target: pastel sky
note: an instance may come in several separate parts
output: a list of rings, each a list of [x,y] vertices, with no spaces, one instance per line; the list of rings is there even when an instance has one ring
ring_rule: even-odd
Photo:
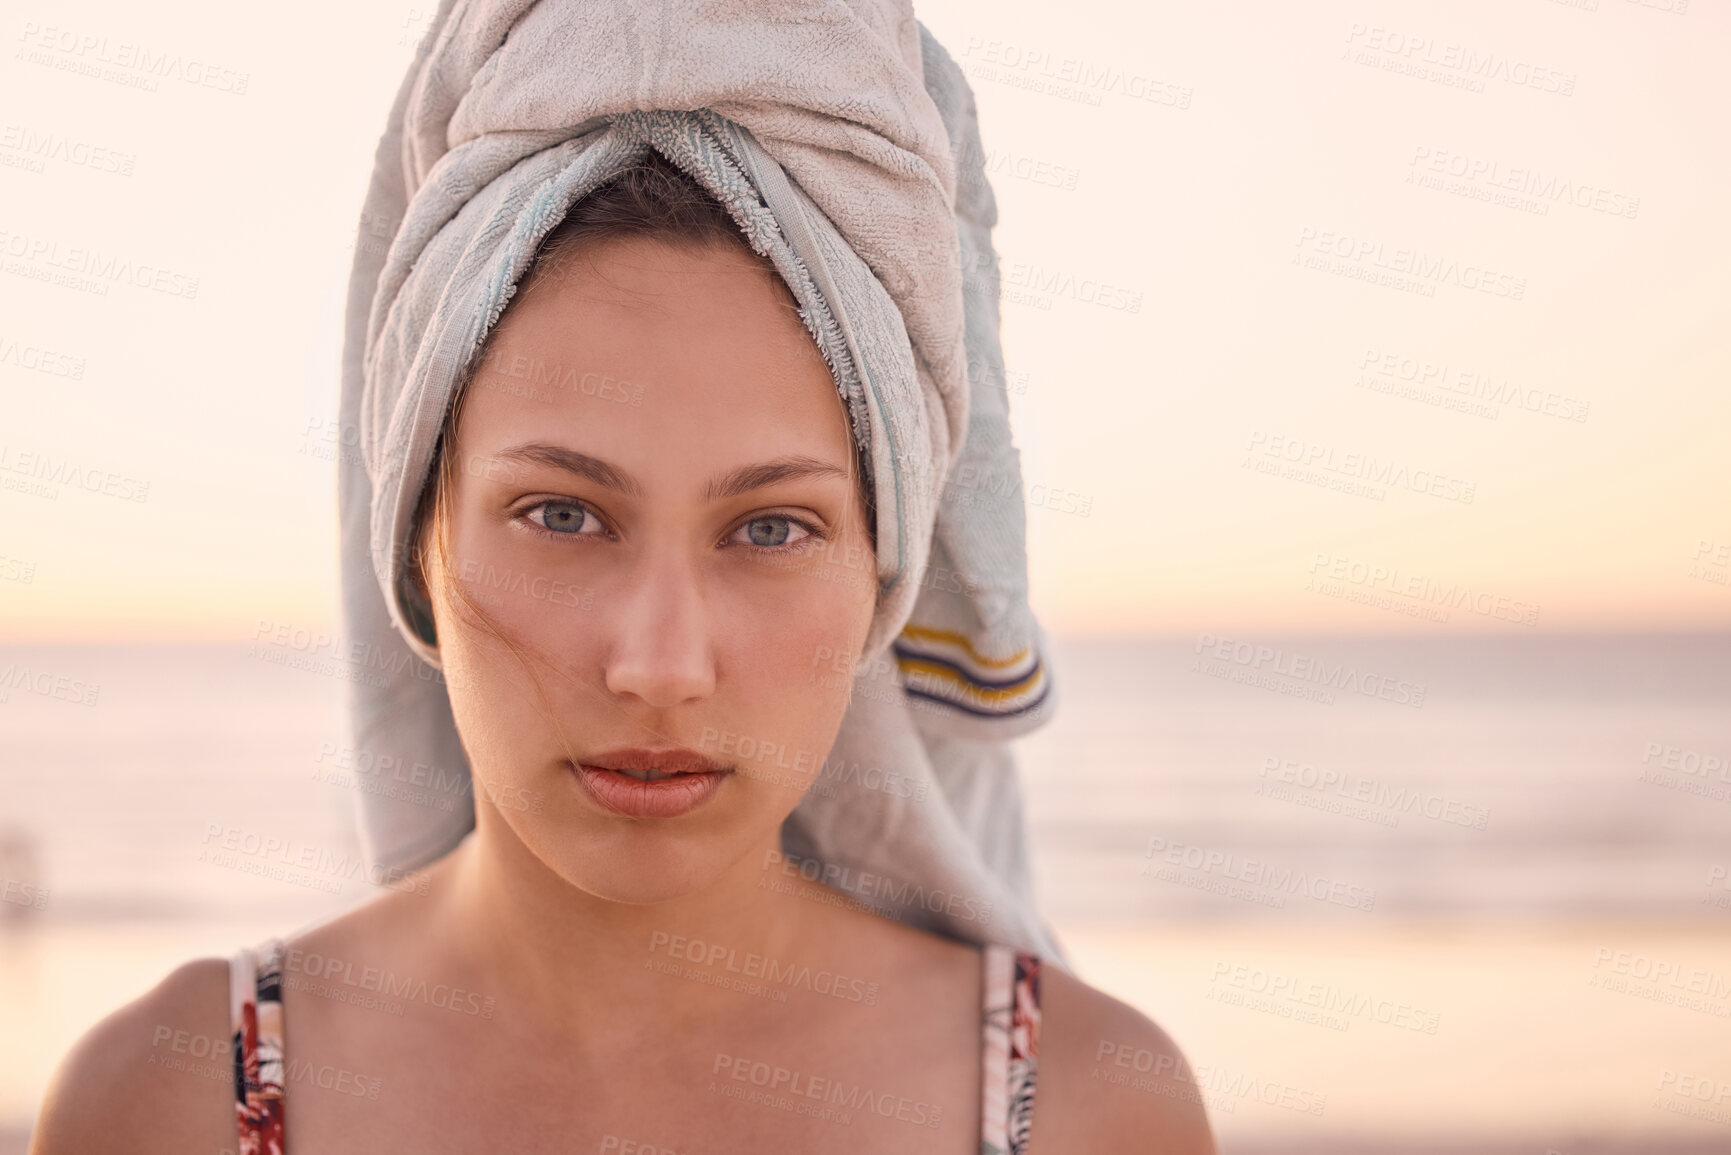
[[[1093,5],[947,0],[915,8],[971,77],[997,199],[1012,412],[1027,479],[1033,596],[1049,629],[1075,633],[1216,630],[1522,632],[1731,626],[1731,485],[1724,468],[1731,415],[1725,108],[1731,107],[1731,10],[1696,0],[1529,0]],[[336,623],[335,469],[313,451],[335,410],[341,310],[360,199],[387,107],[433,4],[312,0],[291,10],[180,0],[143,7],[103,0],[7,16],[0,121],[0,639],[248,637],[259,620]],[[158,287],[45,284],[46,254],[84,247],[162,269]],[[112,474],[108,494],[37,483],[15,471],[29,453]],[[1423,616],[1449,590],[1468,592],[1445,623]],[[166,54],[203,67],[154,73],[139,60]]]

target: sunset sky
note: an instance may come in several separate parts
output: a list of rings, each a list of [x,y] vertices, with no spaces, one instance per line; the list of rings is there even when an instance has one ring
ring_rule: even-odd
[[[1075,633],[1248,629],[1502,633],[1731,626],[1731,371],[1726,68],[1731,10],[1650,0],[1264,5],[1068,5],[948,1],[915,6],[974,85],[996,197],[1012,410],[1028,486],[1090,497],[1086,517],[1039,504],[1028,511],[1034,601],[1049,629]],[[247,638],[259,620],[336,623],[334,464],[317,454],[335,412],[341,316],[355,223],[378,132],[432,3],[311,4],[268,12],[179,0],[164,6],[77,2],[7,19],[0,144],[0,636],[7,640]],[[80,248],[160,268],[156,286],[45,283]],[[108,474],[108,493],[31,480],[31,453]],[[163,53],[201,62],[202,85],[136,63]]]

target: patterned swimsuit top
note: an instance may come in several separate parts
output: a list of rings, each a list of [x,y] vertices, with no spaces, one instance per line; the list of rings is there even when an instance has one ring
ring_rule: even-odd
[[[983,978],[981,1155],[1024,1155],[1032,1116],[1040,1032],[1040,959],[1032,954],[990,944],[982,949]],[[282,942],[270,938],[258,952],[244,948],[231,958],[231,1007],[239,1155],[284,1155],[284,1102],[285,1066],[282,995]]]

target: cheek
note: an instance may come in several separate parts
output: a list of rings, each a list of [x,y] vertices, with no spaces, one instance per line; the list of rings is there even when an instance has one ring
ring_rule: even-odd
[[[533,565],[484,526],[471,529],[479,518],[461,518],[450,536],[445,585],[434,597],[442,661],[455,717],[472,762],[492,766],[501,776],[542,761],[558,735],[548,711],[569,715],[569,703],[560,702],[573,674],[597,665],[594,591],[571,574]]]
[[[555,660],[563,668],[582,668],[597,637],[596,619],[603,602],[584,565],[581,550],[572,548],[564,557],[509,530],[502,513],[477,505],[462,510],[451,531],[447,605],[470,656],[485,665],[513,668],[506,676],[521,681],[524,658],[545,678],[541,665]]]
[[[789,566],[762,589],[745,582],[729,600],[730,608],[717,614],[713,632],[727,717],[737,720],[740,736],[783,749],[787,761],[816,768],[822,764],[848,706],[860,650],[871,623],[876,593],[875,570],[866,563],[843,564],[831,558]],[[718,755],[738,759],[739,749]]]

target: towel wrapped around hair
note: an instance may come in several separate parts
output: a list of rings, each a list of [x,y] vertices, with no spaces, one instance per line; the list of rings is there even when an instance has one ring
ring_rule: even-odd
[[[384,656],[382,676],[352,685],[351,717],[355,750],[374,764],[430,766],[432,800],[359,793],[363,845],[375,868],[417,869],[450,851],[474,825],[473,793],[423,596],[406,577],[412,523],[452,396],[544,238],[578,200],[654,149],[718,199],[787,284],[847,406],[876,507],[878,600],[851,699],[822,780],[783,824],[783,847],[807,872],[889,916],[956,938],[1034,949],[1062,966],[1063,954],[1033,907],[1021,795],[1009,741],[1044,724],[1055,702],[1044,635],[1029,606],[1020,456],[1011,441],[999,332],[994,199],[986,179],[973,96],[959,68],[901,0],[773,0],[697,5],[657,0],[443,0],[394,102],[377,154],[349,287],[340,421],[362,452],[339,465],[344,637]]]

